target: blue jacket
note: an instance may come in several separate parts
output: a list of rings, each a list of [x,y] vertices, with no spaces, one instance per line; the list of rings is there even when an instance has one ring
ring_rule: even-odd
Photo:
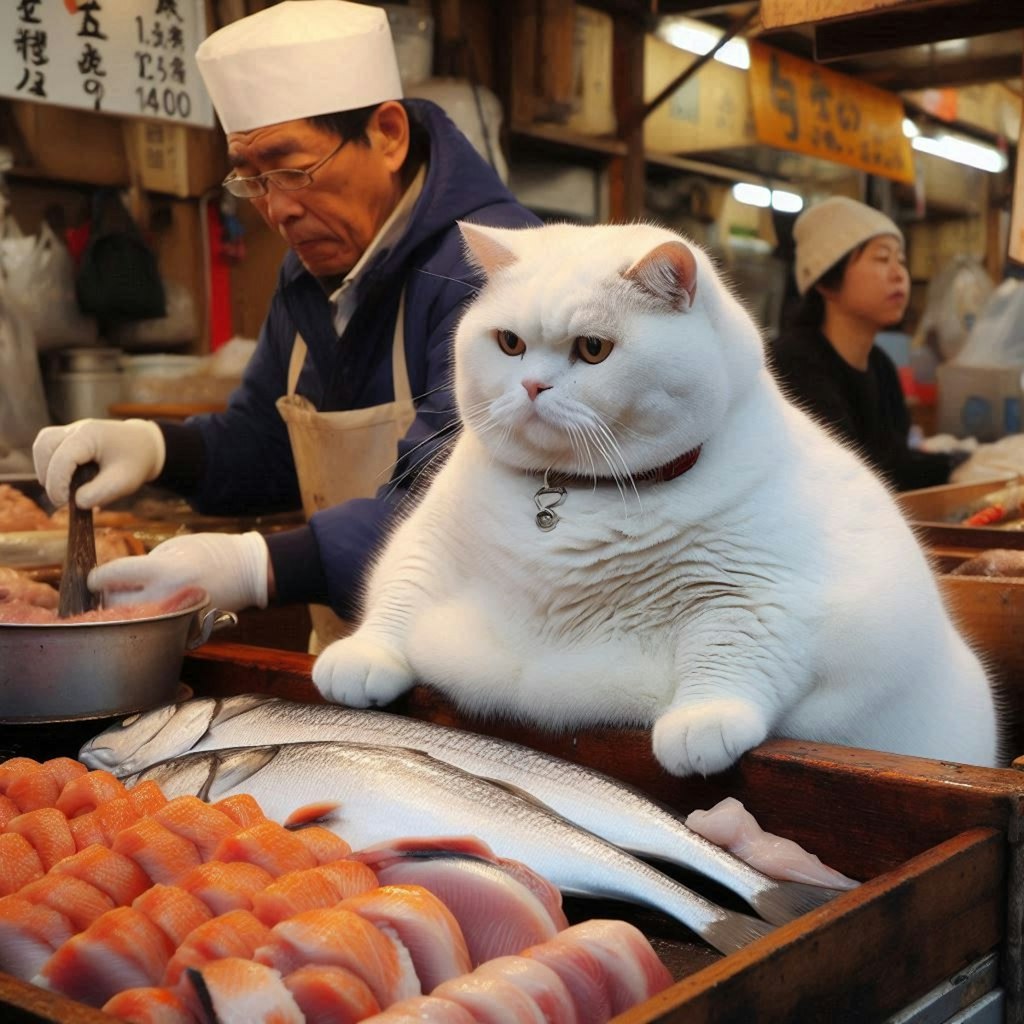
[[[372,498],[351,501],[315,514],[306,527],[267,537],[279,600],[324,602],[346,617],[357,611],[361,581],[371,555],[384,538],[391,516],[417,475],[458,425],[451,383],[451,339],[458,320],[480,281],[478,273],[465,260],[458,218],[493,226],[517,227],[538,225],[538,219],[519,204],[494,172],[439,107],[427,101],[408,100],[406,109],[427,130],[430,144],[428,174],[406,230],[393,249],[383,251],[361,276],[355,312],[340,340],[335,332],[328,296],[292,251],[288,253],[253,357],[225,412],[194,417],[182,424],[161,424],[167,446],[165,468],[156,482],[179,491],[203,514],[256,514],[300,508],[300,496],[286,428],[274,404],[286,391],[287,370],[296,330],[310,349],[296,389],[323,412],[376,406],[394,400],[391,366],[392,341],[401,289],[406,284],[405,341],[407,365],[418,415],[397,451],[398,463],[390,481]]]

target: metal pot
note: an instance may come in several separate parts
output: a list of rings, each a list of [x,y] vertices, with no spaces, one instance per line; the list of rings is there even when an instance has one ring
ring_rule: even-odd
[[[209,607],[207,594],[184,609],[153,617],[110,622],[23,624],[0,623],[0,723],[54,722],[109,717],[132,713],[174,700],[178,691],[184,653],[205,643],[214,631],[238,623],[236,614]]]

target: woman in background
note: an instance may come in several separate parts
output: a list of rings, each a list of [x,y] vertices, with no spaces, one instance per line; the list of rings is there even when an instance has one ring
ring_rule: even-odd
[[[896,326],[903,318],[909,298],[909,281],[902,232],[890,218],[866,205],[845,197],[832,197],[804,211],[794,225],[796,285],[803,300],[793,322],[774,343],[771,359],[776,376],[791,400],[847,441],[898,491],[943,484],[963,455],[936,454],[914,451],[908,444],[910,419],[894,363],[874,342],[878,331]]]

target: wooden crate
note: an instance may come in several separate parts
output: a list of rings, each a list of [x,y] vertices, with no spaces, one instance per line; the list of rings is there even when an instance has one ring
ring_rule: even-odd
[[[418,687],[393,710],[440,723],[460,726],[522,742],[617,775],[681,811],[710,805],[727,794],[739,798],[767,829],[791,837],[864,885],[725,958],[695,946],[687,932],[655,914],[637,919],[679,980],[669,990],[617,1018],[618,1024],[665,1022],[742,1022],[882,1021],[989,953],[999,957],[1010,1022],[1024,1021],[1020,956],[1024,862],[1019,849],[1024,776],[1010,769],[986,769],[794,741],[772,741],[745,756],[733,770],[709,779],[680,780],[664,773],[650,755],[649,734],[642,730],[600,730],[554,735],[495,721],[467,721],[433,692]],[[310,681],[311,656],[228,644],[211,644],[187,656],[182,677],[197,694],[221,696],[255,691],[311,701],[320,700]],[[110,1024],[107,1016],[13,979],[0,977],[0,1019]]]

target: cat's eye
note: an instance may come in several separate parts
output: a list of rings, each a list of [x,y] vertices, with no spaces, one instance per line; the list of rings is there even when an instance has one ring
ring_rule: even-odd
[[[506,354],[510,356],[522,355],[526,350],[526,345],[524,341],[512,331],[502,329],[496,330],[496,339],[501,350]]]
[[[610,354],[614,346],[611,341],[594,336],[580,336],[575,339],[575,350],[579,357],[589,364],[596,364],[604,361]]]

